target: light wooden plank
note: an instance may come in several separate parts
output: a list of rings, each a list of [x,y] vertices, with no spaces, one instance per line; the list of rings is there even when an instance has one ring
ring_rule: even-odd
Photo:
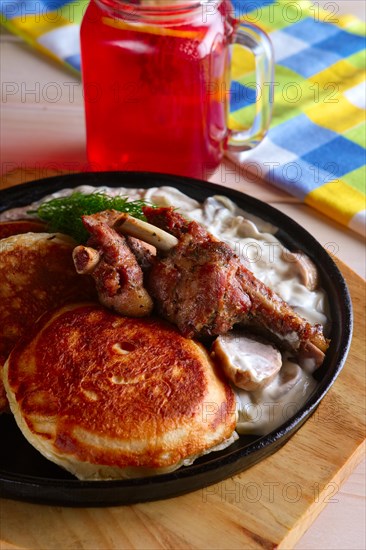
[[[30,89],[32,89],[32,82],[37,81],[42,83],[55,82],[59,83],[68,82],[78,82],[79,80],[75,73],[57,61],[37,50],[25,42],[20,37],[5,32],[1,37],[1,65],[2,81],[7,82],[25,82]],[[11,99],[9,94],[8,100]]]
[[[85,170],[86,161],[85,144],[84,114],[82,109],[52,108],[51,113],[46,110],[37,108],[21,109],[15,107],[2,110],[0,135],[6,136],[2,144],[2,152],[1,175],[3,179],[0,188],[4,188],[6,181],[3,176],[10,171],[18,170],[20,175],[18,182],[26,181],[27,170],[32,169],[37,179],[46,177],[62,170],[68,172]]]
[[[10,104],[27,105],[35,108],[36,105],[53,109],[59,105],[74,106],[83,106],[82,88],[81,81],[73,72],[61,64],[34,49],[19,39],[10,40],[8,36],[1,44],[1,68],[2,78],[1,91],[3,108]]]
[[[332,486],[326,497],[327,505],[315,520],[310,529],[295,546],[295,550],[307,550],[331,548],[350,548],[350,543],[351,535],[354,543],[351,547],[355,550],[363,550],[366,546],[366,525],[365,502],[365,484],[364,482],[366,465],[364,460],[355,470],[352,475],[334,495]],[[352,525],[352,532],[350,535],[350,525]]]

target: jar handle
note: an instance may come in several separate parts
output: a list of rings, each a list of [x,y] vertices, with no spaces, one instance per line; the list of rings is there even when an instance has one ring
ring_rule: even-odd
[[[228,135],[226,145],[226,150],[237,153],[251,149],[260,143],[268,131],[271,122],[273,102],[274,60],[273,49],[269,38],[266,33],[254,25],[241,22],[236,31],[233,42],[242,46],[250,50],[253,54],[255,58],[256,74],[256,115],[253,124],[249,129],[237,130],[228,129]]]

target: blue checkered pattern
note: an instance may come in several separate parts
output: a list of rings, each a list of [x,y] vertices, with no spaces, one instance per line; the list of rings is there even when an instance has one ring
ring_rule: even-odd
[[[365,33],[361,23],[352,17],[336,17],[332,14],[316,10],[309,2],[263,1],[243,2],[239,1],[234,2],[237,16],[246,21],[255,22],[267,31],[273,44],[276,64],[274,82],[275,87],[274,110],[271,128],[265,140],[251,152],[240,155],[230,155],[233,160],[248,167],[271,183],[292,194],[340,222],[363,234],[366,226],[365,153],[365,92],[366,88],[365,61]],[[238,62],[235,69],[231,107],[231,116],[236,128],[242,126],[247,128],[251,123],[256,96],[249,84],[256,80],[253,66],[240,71]]]

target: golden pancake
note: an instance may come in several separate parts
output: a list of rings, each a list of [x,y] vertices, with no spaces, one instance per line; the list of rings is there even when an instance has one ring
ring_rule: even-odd
[[[13,235],[22,234],[30,232],[34,233],[45,232],[46,230],[46,224],[41,221],[35,220],[19,219],[21,220],[14,220],[0,221],[0,239],[6,238]]]
[[[41,318],[33,333],[23,338],[14,349],[5,365],[4,380],[10,405],[19,426],[28,441],[45,456],[82,479],[103,479],[144,476],[173,470],[219,445],[226,446],[235,439],[236,411],[234,394],[230,386],[221,378],[205,349],[195,341],[184,338],[175,328],[163,321],[153,318],[140,319],[121,317],[100,305],[80,304],[62,308]]]
[[[76,274],[72,259],[72,250],[76,243],[68,237],[60,234],[38,233],[25,233],[0,240],[0,371],[11,350],[19,338],[31,328],[40,315],[53,308],[67,303],[94,298],[95,294],[94,284],[90,278],[82,278]],[[6,401],[3,389],[0,382],[0,412],[6,407]]]

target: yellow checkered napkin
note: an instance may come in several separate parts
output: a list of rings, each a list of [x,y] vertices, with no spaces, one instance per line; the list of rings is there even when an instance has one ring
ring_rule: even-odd
[[[365,143],[366,139],[365,116],[366,77],[365,72],[365,25],[352,16],[341,17],[335,13],[320,11],[318,3],[259,0],[255,2],[236,2],[237,15],[246,21],[254,22],[263,28],[270,36],[275,51],[274,110],[271,128],[265,140],[251,152],[233,158],[249,171],[261,175],[264,179],[301,199],[318,210],[361,234],[365,234],[366,222],[366,204]],[[231,99],[231,121],[234,127],[249,126],[255,115],[255,102],[258,91],[254,87],[255,78],[253,60],[245,51],[237,51],[234,60],[234,80]],[[247,65],[243,72],[240,54],[247,57]]]
[[[80,51],[79,34],[81,21],[90,0],[0,0],[0,11],[1,23],[11,31],[17,34],[34,47],[57,60],[61,61],[74,70],[80,72]]]

